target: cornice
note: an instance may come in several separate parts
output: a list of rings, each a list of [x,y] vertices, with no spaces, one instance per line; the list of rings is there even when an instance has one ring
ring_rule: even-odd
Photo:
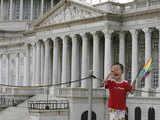
[[[26,35],[33,34],[37,32],[50,30],[63,28],[67,28],[67,27],[79,25],[84,24],[94,23],[100,21],[108,20],[109,21],[122,22],[121,20],[123,19],[121,18],[122,16],[118,14],[106,13],[108,14],[96,17],[89,18],[77,20],[67,22],[55,24],[41,27],[35,27],[35,29],[31,31],[28,31],[24,33]]]

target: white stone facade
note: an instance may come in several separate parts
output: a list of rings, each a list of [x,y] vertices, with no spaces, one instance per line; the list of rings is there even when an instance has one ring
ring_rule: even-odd
[[[0,67],[0,84],[2,84],[2,94],[29,94],[33,90],[34,94],[46,93],[46,90],[38,89],[40,92],[38,93],[37,89],[34,89],[34,86],[41,86],[51,84],[58,84],[73,81],[87,77],[92,70],[95,76],[102,80],[93,79],[93,110],[96,115],[96,120],[108,120],[108,113],[106,105],[107,101],[105,98],[105,91],[103,88],[102,81],[108,72],[112,64],[118,62],[122,63],[125,67],[125,72],[123,78],[131,82],[134,80],[139,70],[151,56],[153,60],[152,69],[152,73],[144,82],[138,81],[136,89],[143,91],[151,91],[149,92],[136,92],[134,96],[129,96],[127,103],[128,109],[128,120],[159,120],[159,109],[160,105],[158,101],[160,100],[159,89],[160,91],[160,73],[159,75],[160,65],[159,61],[160,57],[160,23],[159,19],[160,7],[160,2],[156,0],[147,1],[149,0],[135,1],[130,3],[122,4],[111,2],[100,3],[96,5],[91,5],[80,2],[69,0],[68,1],[62,0],[57,4],[55,4],[59,1],[49,0],[0,0]],[[31,120],[39,120],[44,119],[48,120],[52,119],[61,120],[82,120],[82,114],[88,110],[88,95],[87,93],[88,83],[87,79],[82,81],[59,85],[50,87],[49,95],[54,95],[55,99],[65,99],[69,100],[70,107],[68,111],[61,111],[62,113],[55,112],[53,113],[42,113],[44,114],[32,113],[31,116]],[[15,87],[3,87],[3,85],[10,85]],[[63,116],[58,117],[59,113]],[[141,115],[141,119],[137,118]],[[33,85],[32,89],[29,88]]]

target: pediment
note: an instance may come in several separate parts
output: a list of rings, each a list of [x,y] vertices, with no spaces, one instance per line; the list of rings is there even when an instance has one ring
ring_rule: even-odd
[[[79,20],[87,18],[91,18],[100,16],[104,14],[105,14],[105,12],[94,7],[87,5],[72,1],[67,0],[69,1],[64,1],[57,4],[58,5],[54,7],[56,8],[54,8],[43,17],[39,19],[37,23],[33,26],[38,27],[47,26],[57,24],[59,24],[71,21]]]

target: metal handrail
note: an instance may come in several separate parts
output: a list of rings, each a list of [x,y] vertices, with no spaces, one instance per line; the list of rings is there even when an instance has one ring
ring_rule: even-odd
[[[69,109],[69,102],[66,100],[47,100],[49,101],[45,100],[41,100],[37,101],[28,101],[28,109],[31,113],[32,110],[62,110]]]

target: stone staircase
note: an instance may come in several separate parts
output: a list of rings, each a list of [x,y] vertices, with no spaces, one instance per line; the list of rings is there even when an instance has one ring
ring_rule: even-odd
[[[16,106],[12,106],[5,109],[1,111],[0,112],[0,120],[30,120],[31,118],[30,119],[30,114],[28,110],[28,101],[34,101],[38,100],[36,101],[41,100],[47,100],[47,95],[41,94],[34,96],[29,99],[25,100],[23,103],[19,104]],[[50,95],[48,96],[48,100],[57,100],[60,98],[55,98],[54,96]]]

